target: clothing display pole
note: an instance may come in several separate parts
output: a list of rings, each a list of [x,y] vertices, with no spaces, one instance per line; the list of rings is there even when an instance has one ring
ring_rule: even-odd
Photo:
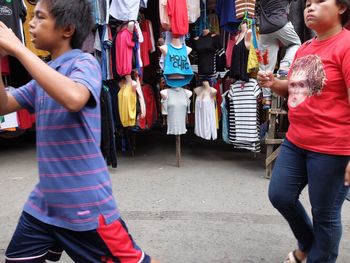
[[[176,159],[177,167],[180,167],[181,157],[181,139],[180,135],[176,135]]]

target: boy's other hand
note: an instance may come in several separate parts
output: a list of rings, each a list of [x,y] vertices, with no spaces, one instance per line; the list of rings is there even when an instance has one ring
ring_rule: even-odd
[[[15,56],[16,51],[23,46],[22,42],[20,41],[10,28],[7,27],[4,23],[0,21],[0,56],[9,55]]]
[[[350,161],[349,161],[345,170],[344,183],[346,186],[350,186]]]

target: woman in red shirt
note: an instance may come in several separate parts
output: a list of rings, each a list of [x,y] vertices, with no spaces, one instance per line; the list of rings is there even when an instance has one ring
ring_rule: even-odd
[[[269,188],[269,197],[272,204],[283,216],[288,222],[298,242],[298,249],[288,254],[285,263],[300,262],[306,259],[308,263],[315,262],[332,263],[336,261],[342,232],[341,223],[341,208],[349,189],[350,178],[350,32],[342,27],[350,20],[350,1],[340,0],[306,0],[304,15],[306,26],[315,31],[316,37],[302,45],[297,52],[289,72],[288,79],[284,80],[275,79],[272,72],[258,72],[258,80],[261,86],[268,87],[281,96],[289,95],[288,100],[290,126],[278,157],[275,164]],[[299,200],[299,195],[307,184],[312,208],[312,222]]]

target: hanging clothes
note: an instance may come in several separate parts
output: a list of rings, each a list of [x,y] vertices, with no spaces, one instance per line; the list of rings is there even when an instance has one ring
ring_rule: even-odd
[[[235,0],[236,17],[237,19],[241,19],[245,16],[252,18],[256,17],[255,16],[255,7],[256,1],[254,0]]]
[[[200,16],[201,11],[200,8],[200,0],[187,0],[188,17],[189,23],[195,23]]]
[[[167,135],[179,135],[187,133],[186,124],[186,119],[187,113],[190,113],[190,100],[186,92],[183,88],[177,88],[175,89],[167,89],[168,93],[167,98],[161,101],[162,104],[163,114],[167,116]]]
[[[14,32],[19,39],[23,42],[24,40],[23,32],[23,28],[22,24],[25,20],[27,12],[22,0],[17,0],[15,1],[1,1],[1,5],[0,20],[2,22]]]
[[[140,0],[112,0],[111,4],[110,5],[110,15],[116,19],[122,21],[128,21],[137,20],[140,7]]]
[[[113,117],[112,102],[110,92],[108,87],[104,86],[101,91],[100,101],[101,103],[101,144],[100,148],[103,155],[106,161],[107,165],[111,165],[113,168],[117,168],[117,158],[116,141],[115,130],[113,121]]]
[[[206,92],[203,90],[196,96],[195,107],[195,127],[194,132],[197,136],[207,140],[216,140],[217,138],[216,116],[216,112],[215,99],[208,94],[202,97],[200,93]]]
[[[257,98],[262,92],[255,79],[250,78],[248,82],[238,81],[231,85],[228,93],[229,103],[229,140],[236,148],[249,150],[255,152],[260,152],[260,123],[259,119]]]
[[[134,87],[132,87],[132,84],[122,83],[121,82],[121,87],[118,94],[118,102],[119,114],[122,126],[125,127],[135,126],[136,122],[136,117],[137,113],[136,109],[137,99],[136,91]]]
[[[229,144],[229,117],[228,110],[227,93],[230,91],[226,91],[222,96],[221,110],[222,114],[222,138],[225,143]]]
[[[167,51],[165,59],[164,73],[164,77],[166,82],[168,86],[176,88],[178,87],[182,87],[188,84],[191,80],[193,76],[193,72],[188,58],[187,52],[187,48],[184,44],[179,48],[175,47],[171,44],[167,44]],[[177,74],[183,76],[183,78],[171,78],[172,74]]]
[[[217,51],[221,49],[220,36],[216,35],[206,34],[208,35],[201,35],[198,39],[194,39],[194,43],[193,48],[196,52],[198,56],[198,72],[199,76],[214,76],[216,73],[216,55]]]
[[[117,73],[121,76],[130,75],[132,70],[132,60],[133,48],[136,44],[132,40],[133,33],[128,30],[128,28],[123,28],[117,35],[115,44],[116,48],[116,61]]]
[[[249,81],[249,77],[247,71],[248,61],[249,51],[246,47],[245,42],[245,35],[237,44],[237,41],[234,47],[233,47],[231,63],[230,76],[236,80]]]
[[[234,32],[238,30],[239,25],[241,22],[241,20],[236,18],[235,0],[218,0],[217,3],[216,8],[216,12],[219,18],[220,22],[220,26],[226,31],[230,32]]]
[[[188,14],[186,0],[168,0],[167,3],[167,11],[169,18],[171,22],[171,30],[173,34],[177,37],[187,34],[189,29]]]

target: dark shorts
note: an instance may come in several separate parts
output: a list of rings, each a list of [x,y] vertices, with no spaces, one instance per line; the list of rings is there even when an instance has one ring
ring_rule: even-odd
[[[11,241],[6,252],[6,263],[20,262],[43,263],[45,260],[58,261],[63,251],[67,253],[74,262],[84,263],[91,262],[104,262],[109,263],[116,262],[150,263],[150,257],[143,252],[133,241],[132,237],[129,234],[125,223],[120,219],[108,225],[105,224],[104,219],[100,217],[98,229],[89,231],[79,232],[68,230],[43,223],[25,212],[23,212]]]

